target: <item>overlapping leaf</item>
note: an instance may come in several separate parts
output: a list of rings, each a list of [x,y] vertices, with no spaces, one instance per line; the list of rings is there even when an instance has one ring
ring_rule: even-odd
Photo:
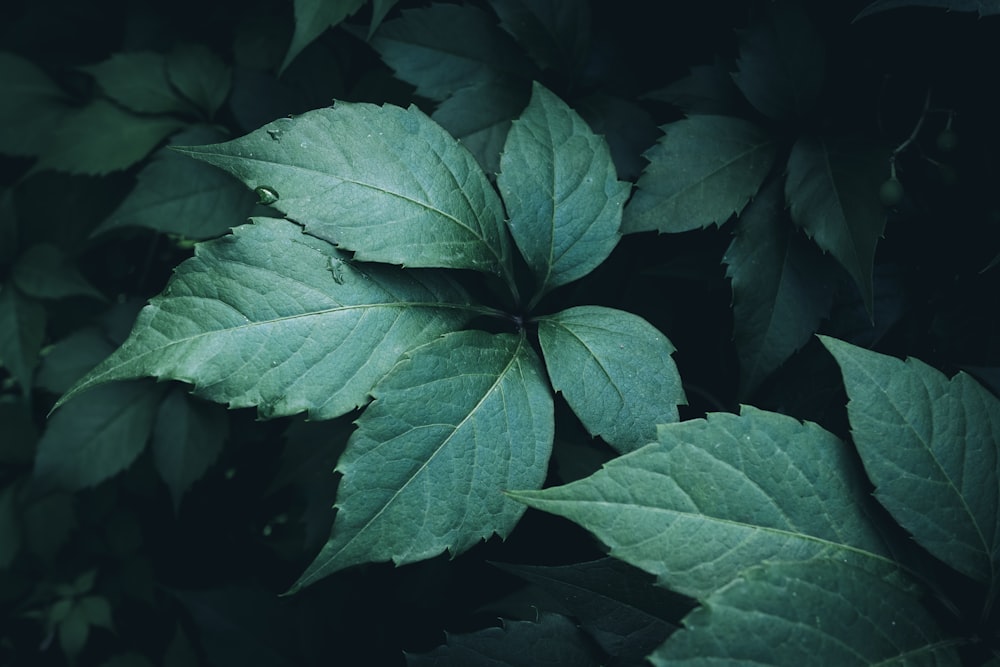
[[[32,385],[32,375],[39,358],[39,354],[44,336],[47,318],[45,310],[39,302],[24,295],[12,283],[0,284],[0,361],[26,392]]]
[[[306,231],[354,252],[357,259],[419,267],[467,268],[498,274],[508,273],[509,250],[500,199],[472,155],[450,135],[416,108],[338,102],[336,106],[273,122],[241,138],[221,144],[187,147],[181,151],[228,171],[252,188],[267,193],[273,207],[305,226]]]
[[[962,664],[953,642],[920,603],[919,597],[863,569],[835,559],[820,559],[808,562],[767,564],[749,569],[733,582],[705,599],[703,606],[691,612],[683,621],[685,629],[674,633],[649,659],[655,666],[707,664],[720,665],[778,665],[792,667],[818,663],[848,667],[855,666],[921,664],[946,666]]]
[[[622,209],[631,185],[619,181],[606,143],[592,132],[585,122],[561,100],[536,83],[527,110],[513,124],[505,144],[497,183],[506,204],[512,236],[536,279],[536,299],[554,288],[582,277],[602,263],[618,243]]]
[[[37,156],[48,142],[51,130],[61,122],[69,110],[68,97],[59,87],[40,67],[18,55],[0,51],[0,78],[4,83],[4,94],[0,99],[0,152],[20,156]]]
[[[910,7],[922,7],[943,9],[949,11],[970,12],[976,12],[980,17],[1000,14],[1000,1],[996,0],[878,0],[869,5],[855,17],[855,21],[873,14],[895,9]]]
[[[744,570],[763,561],[805,561],[820,557],[835,557],[886,576],[897,568],[863,508],[866,493],[847,446],[817,425],[745,406],[740,416],[723,413],[712,414],[706,419],[660,426],[657,442],[613,460],[584,480],[535,492],[515,492],[514,497],[536,508],[563,516],[588,529],[610,547],[612,555],[656,575],[664,586],[693,597],[704,598],[734,579]]]
[[[655,439],[657,425],[678,421],[678,406],[686,401],[676,366],[671,357],[674,347],[666,337],[642,318],[620,310],[595,306],[580,306],[538,319],[538,334],[552,386],[562,393],[590,434],[601,437],[621,452],[631,451]]]
[[[354,13],[364,4],[366,0],[294,0],[294,12],[295,24],[293,36],[281,66],[281,70],[285,69],[302,50],[329,28],[338,24]]]
[[[888,176],[888,156],[886,151],[844,140],[835,141],[821,137],[807,136],[799,139],[792,148],[787,167],[786,195],[793,221],[803,227],[821,249],[830,253],[847,271],[859,288],[867,310],[871,313],[873,301],[873,267],[875,248],[884,228],[887,215],[878,197],[879,184]]]
[[[167,75],[171,84],[184,98],[193,104],[208,117],[213,116],[223,103],[229,94],[232,83],[232,73],[230,67],[205,46],[194,44],[180,44],[175,46],[167,56],[166,65]]]
[[[879,500],[918,543],[953,568],[989,586],[995,596],[1000,583],[1000,402],[964,372],[950,378],[916,359],[902,361],[823,336],[821,340],[840,365],[849,399],[848,411],[853,437]]]
[[[698,115],[663,127],[665,134],[645,155],[650,162],[637,183],[636,193],[625,209],[622,228],[625,233],[655,230],[662,232],[681,232],[723,223],[732,215],[741,211],[761,186],[774,160],[776,147],[768,134],[748,121],[724,116]]]
[[[399,78],[415,86],[418,94],[440,102],[462,88],[509,76],[524,79],[531,78],[533,69],[523,52],[509,35],[497,26],[495,17],[473,6],[438,3],[425,8],[404,11],[401,17],[384,23],[369,41]]]
[[[177,94],[168,77],[167,58],[163,54],[145,51],[115,53],[105,61],[80,68],[94,77],[99,86],[109,98],[135,112],[149,114],[188,112],[193,111],[192,104]]]
[[[574,0],[490,0],[490,4],[501,20],[502,27],[514,36],[542,69],[556,69],[568,73],[583,65],[588,54],[591,25],[590,4]]]
[[[293,591],[352,564],[392,560],[397,565],[429,558],[446,550],[457,554],[495,533],[505,538],[526,509],[503,494],[507,488],[539,488],[545,479],[553,438],[554,420],[552,399],[538,359],[523,336],[469,331],[448,334],[411,352],[372,391],[374,400],[358,420],[358,426],[336,468],[343,476],[338,490],[337,511],[330,539],[292,589]]]
[[[235,407],[256,406],[262,416],[290,415],[307,410],[312,418],[334,418],[365,403],[371,388],[406,350],[462,325],[467,318],[464,292],[435,272],[405,272],[390,266],[355,266],[327,242],[304,234],[289,221],[260,218],[229,235],[197,246],[196,255],[179,266],[164,292],[143,309],[127,342],[65,394],[61,401],[103,382],[147,376],[191,382],[200,396]]]
[[[102,300],[106,298],[94,286],[90,284],[61,249],[51,244],[36,244],[26,249],[19,257],[12,269],[13,282],[26,295],[42,299],[59,299],[72,296],[84,296]]]
[[[830,308],[832,301],[831,280],[818,251],[795,231],[784,212],[784,197],[780,181],[774,179],[748,206],[735,229],[734,238],[723,259],[727,267],[727,276],[732,280],[734,336],[740,361],[740,384],[742,396],[748,395],[799,348],[806,343]]]

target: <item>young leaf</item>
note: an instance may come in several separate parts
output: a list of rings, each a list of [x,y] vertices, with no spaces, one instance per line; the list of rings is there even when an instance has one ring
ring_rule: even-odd
[[[143,452],[152,429],[157,407],[166,387],[146,381],[115,384],[99,387],[52,416],[39,442],[33,477],[45,488],[58,488],[73,491],[93,486],[127,468]]]
[[[613,460],[587,479],[539,491],[520,491],[510,494],[532,507],[563,516],[588,529],[611,548],[611,555],[656,575],[662,585],[692,597],[704,598],[734,579],[742,570],[766,560],[799,562],[819,557],[833,557],[856,563],[883,576],[897,568],[863,508],[865,489],[849,451],[837,438],[817,425],[745,406],[739,416],[720,412],[701,419],[660,426],[657,442]]]
[[[784,198],[780,179],[770,182],[746,209],[735,228],[734,238],[723,259],[732,282],[734,335],[740,362],[740,393],[746,397],[794,352],[807,342],[831,307],[833,295],[829,273],[818,251],[795,231],[784,212]]]
[[[723,116],[699,115],[664,126],[665,135],[644,155],[650,162],[639,179],[635,195],[625,208],[622,229],[626,233],[656,230],[662,233],[687,231],[725,222],[732,214],[740,212],[757,192],[771,168],[775,155],[776,147],[768,134],[753,124],[741,119]]]
[[[463,324],[469,316],[461,289],[432,272],[404,272],[394,267],[354,265],[328,243],[302,233],[299,227],[285,220],[258,218],[251,224],[234,229],[232,235],[198,245],[195,256],[180,265],[165,290],[142,310],[127,341],[58,401],[57,406],[90,387],[111,381],[149,376],[193,383],[196,395],[235,407],[256,406],[262,417],[282,416],[307,411],[312,419],[335,418],[367,402],[369,389],[388,371],[403,352]]]
[[[527,109],[513,124],[505,144],[497,183],[507,208],[512,236],[536,279],[536,300],[552,289],[583,277],[603,262],[618,243],[622,209],[630,188],[628,183],[618,181],[607,144],[592,132],[585,122],[553,93],[536,83]]]
[[[471,154],[418,109],[337,102],[336,107],[311,111],[294,118],[281,118],[239,139],[220,144],[188,147],[179,150],[232,173],[252,189],[269,192],[268,203],[304,226],[310,233],[354,252],[358,260],[390,263],[418,267],[468,268],[498,274],[509,273],[509,251],[500,199]]]
[[[799,139],[792,148],[788,163],[785,191],[793,221],[804,228],[822,250],[830,253],[847,271],[859,288],[866,308],[871,315],[873,300],[873,285],[872,270],[876,244],[884,229],[886,214],[878,196],[879,183],[886,178],[888,156],[884,151],[843,141],[835,142],[824,138],[807,136]]]
[[[280,71],[284,71],[302,50],[329,28],[337,25],[349,16],[354,14],[365,2],[365,0],[294,0],[295,29],[288,50],[280,67]]]
[[[848,411],[854,441],[875,488],[875,496],[920,545],[958,571],[988,585],[994,595],[1000,583],[1000,402],[962,371],[951,379],[916,359],[901,360],[859,348],[832,338],[820,337],[841,368],[849,400]]]
[[[490,4],[501,20],[501,26],[519,42],[541,69],[554,69],[570,76],[584,64],[588,55],[591,29],[590,3],[573,0],[489,0]]]
[[[366,562],[391,561],[398,565],[430,558],[446,550],[456,555],[495,533],[506,538],[525,509],[502,493],[507,488],[539,488],[545,479],[553,439],[554,423],[552,399],[538,359],[523,336],[467,331],[451,333],[412,351],[372,390],[374,400],[365,411],[336,469],[343,475],[338,491],[337,512],[329,541],[292,588],[291,593],[343,568]]]
[[[766,17],[754,23],[741,35],[738,71],[733,74],[733,79],[749,102],[761,113],[774,120],[785,121],[804,116],[815,104],[822,90],[824,77],[825,57],[821,36],[799,5],[788,1],[769,3]]]
[[[150,228],[160,232],[178,234],[190,239],[207,239],[226,233],[230,228],[242,225],[253,210],[254,197],[236,179],[209,165],[188,159],[175,151],[165,148],[157,152],[138,174],[135,188],[121,201],[116,210],[92,232],[93,236],[129,226]],[[194,126],[176,135],[172,142],[193,144],[219,141],[222,137],[218,131],[207,126]],[[204,211],[211,211],[211,215],[205,215]]]
[[[874,14],[889,10],[910,7],[923,7],[943,9],[948,11],[969,12],[976,12],[980,17],[1000,14],[1000,3],[995,0],[877,0],[865,8],[855,17],[855,21]]]
[[[370,40],[372,46],[400,79],[414,85],[418,94],[440,102],[462,88],[510,76],[521,79],[533,79],[533,69],[521,50],[509,35],[498,27],[494,17],[473,6],[440,3],[424,8],[403,11],[401,17],[384,23]]]
[[[228,434],[228,416],[220,406],[209,404],[192,399],[178,387],[173,387],[159,407],[154,425],[152,445],[155,464],[170,493],[176,511],[183,496],[193,483],[202,477],[221,452]]]
[[[753,567],[725,587],[713,593],[683,620],[685,628],[675,633],[648,658],[656,666],[692,664],[735,665],[803,665],[821,663],[840,667],[900,664],[961,665],[954,643],[924,608],[917,596],[863,569],[830,557],[797,563],[771,563]]]
[[[167,59],[163,54],[143,51],[136,52],[117,53],[100,63],[79,68],[92,76],[100,87],[109,98],[134,112],[145,114],[191,113],[192,105],[179,96],[168,79]]]
[[[0,284],[0,362],[26,392],[32,385],[32,376],[39,357],[46,326],[46,312],[40,303],[23,295],[12,283]]]
[[[232,75],[230,67],[205,46],[196,44],[177,44],[166,57],[166,72],[170,82],[185,99],[189,101],[208,117],[212,117],[221,106],[229,94],[232,83]]]
[[[655,439],[658,424],[674,422],[678,419],[677,405],[686,403],[678,371],[671,357],[675,349],[666,337],[641,317],[619,310],[595,306],[580,306],[538,319],[538,335],[553,388],[562,393],[589,433],[603,438],[620,452],[632,451]]]

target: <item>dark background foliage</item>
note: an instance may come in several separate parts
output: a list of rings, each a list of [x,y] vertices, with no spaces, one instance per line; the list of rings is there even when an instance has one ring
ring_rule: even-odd
[[[0,369],[0,489],[17,489],[18,502],[0,507],[1,541],[17,531],[19,547],[0,573],[0,664],[65,665],[53,609],[57,600],[90,594],[110,604],[113,632],[94,617],[76,665],[321,665],[353,658],[365,664],[402,664],[404,653],[426,653],[452,635],[498,625],[497,618],[534,619],[537,610],[560,609],[551,596],[495,563],[557,565],[600,558],[604,551],[589,535],[565,521],[530,510],[507,542],[492,540],[452,560],[445,556],[396,569],[383,563],[340,572],[292,597],[281,597],[325,540],[334,490],[332,471],[351,419],[311,424],[299,418],[260,422],[250,410],[227,413],[228,438],[220,455],[175,507],[147,449],[124,473],[83,491],[29,490],[34,450],[58,393],[38,380],[25,387],[10,365]],[[789,138],[807,129],[859,136],[892,149],[906,140],[920,117],[929,90],[933,107],[917,140],[896,163],[905,198],[893,208],[876,257],[874,324],[849,279],[834,271],[833,302],[819,330],[898,356],[916,356],[947,373],[967,369],[995,391],[1000,381],[997,313],[1000,204],[997,200],[1000,101],[995,90],[1000,41],[999,19],[923,8],[885,12],[851,23],[867,2],[802,2],[827,44],[827,77],[816,112],[791,124],[779,125],[746,108],[746,116]],[[180,42],[204,45],[233,68],[233,91],[212,121],[237,137],[277,117],[329,104],[332,99],[419,105],[430,113],[436,106],[397,79],[365,40],[370,7],[321,36],[280,76],[275,74],[293,29],[292,4],[270,0],[95,2],[21,0],[6,7],[0,47],[36,63],[79,104],[94,95],[94,80],[79,68],[132,49],[166,52]],[[735,408],[742,402],[812,420],[845,437],[844,398],[836,366],[815,342],[809,342],[749,395],[740,395],[739,364],[733,338],[732,292],[721,260],[732,239],[734,220],[719,227],[679,234],[627,236],[599,270],[553,298],[553,307],[585,300],[640,314],[669,336],[690,403],[681,418]],[[148,229],[128,228],[92,236],[134,186],[142,163],[96,176],[34,169],[32,156],[0,156],[4,205],[0,241],[0,284],[11,282],[20,253],[39,242],[59,248],[103,298],[82,294],[27,301],[44,315],[5,326],[5,333],[42,321],[30,338],[43,349],[96,324],[111,341],[121,342],[139,307],[163,288],[174,267],[192,252],[186,239]],[[680,109],[645,95],[686,77],[690,67],[737,57],[738,35],[767,2],[664,2],[593,0],[590,47],[584,67],[573,76],[554,68],[540,72],[541,81],[610,137],[623,178],[635,181],[644,163],[640,155],[660,136],[656,126],[682,118]],[[612,453],[588,437],[562,405],[552,479],[562,481],[584,474]],[[585,113],[594,95],[615,95],[636,114],[620,118]],[[951,111],[959,145],[947,154],[934,144]],[[657,602],[674,623],[690,608],[685,600],[669,597]],[[425,3],[403,0],[388,17]],[[74,593],[71,585],[89,572],[96,577]]]

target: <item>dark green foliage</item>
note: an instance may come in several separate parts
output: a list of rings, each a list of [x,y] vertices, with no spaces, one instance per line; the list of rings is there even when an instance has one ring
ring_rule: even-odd
[[[199,3],[53,2],[10,9],[0,57],[0,549],[0,665],[371,665],[1000,664],[1000,368],[997,102],[991,92],[1000,50],[997,2],[922,1],[660,3],[565,0],[314,0]]]

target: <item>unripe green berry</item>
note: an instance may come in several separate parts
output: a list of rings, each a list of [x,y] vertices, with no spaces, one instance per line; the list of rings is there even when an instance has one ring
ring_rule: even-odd
[[[937,149],[943,153],[950,153],[957,149],[958,145],[958,135],[954,130],[947,128],[942,131],[936,138]]]
[[[904,190],[902,185],[896,177],[891,177],[883,182],[879,190],[879,197],[883,206],[888,207],[893,207],[899,204],[903,200]]]

